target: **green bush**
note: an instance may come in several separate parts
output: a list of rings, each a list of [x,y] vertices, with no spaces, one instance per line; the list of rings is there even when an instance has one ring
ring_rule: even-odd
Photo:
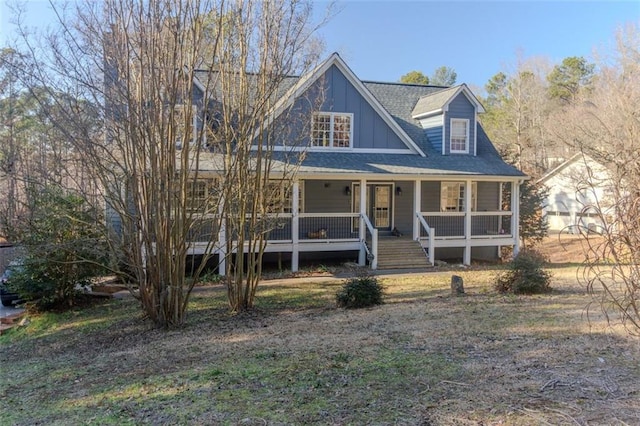
[[[534,250],[523,250],[510,262],[507,265],[507,270],[497,275],[495,289],[502,293],[525,294],[536,294],[548,292],[551,290],[550,284],[551,274],[543,269],[546,261],[543,255]]]
[[[336,299],[338,307],[351,308],[360,308],[383,304],[384,289],[376,277],[369,275],[364,275],[358,277],[352,278],[348,280],[336,295]]]
[[[9,284],[10,288],[27,301],[31,301],[36,308],[43,309],[60,308],[74,305],[82,287],[90,283],[91,278],[104,271],[101,266],[105,264],[104,254],[106,250],[105,242],[99,230],[99,215],[81,196],[53,187],[45,187],[31,193],[31,217],[24,236],[21,242],[26,254],[21,260],[23,268]]]

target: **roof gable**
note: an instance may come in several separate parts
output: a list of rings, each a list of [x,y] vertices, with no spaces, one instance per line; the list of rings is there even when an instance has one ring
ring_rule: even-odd
[[[308,74],[300,78],[284,95],[276,104],[271,113],[267,119],[267,123],[275,119],[286,109],[292,105],[299,98],[333,66],[337,68],[347,80],[389,127],[407,147],[410,151],[424,157],[426,156],[423,151],[394,119],[390,114],[367,88],[355,75],[337,53],[335,53]]]
[[[602,164],[596,161],[592,157],[580,152],[575,154],[571,157],[559,165],[547,172],[542,177],[538,179],[537,183],[544,183],[563,173],[567,169],[576,164],[586,167],[593,165],[597,167],[603,167]]]
[[[478,100],[468,87],[464,84],[456,86],[423,96],[418,100],[412,112],[412,116],[414,119],[423,118],[432,115],[442,113],[447,110],[450,103],[461,93],[463,94],[476,109],[476,111],[482,113],[484,109]]]

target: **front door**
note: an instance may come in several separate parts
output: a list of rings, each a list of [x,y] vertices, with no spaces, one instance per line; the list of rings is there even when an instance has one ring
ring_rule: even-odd
[[[367,201],[366,209],[367,215],[370,219],[374,227],[381,230],[391,230],[392,192],[392,184],[367,184]],[[353,184],[352,212],[358,212],[360,207],[360,184]],[[354,222],[354,229],[357,229],[357,219]]]
[[[390,229],[391,221],[391,217],[390,213],[391,209],[391,185],[371,185],[373,190],[372,203],[371,207],[372,211],[372,215],[374,222],[373,224],[376,229]]]

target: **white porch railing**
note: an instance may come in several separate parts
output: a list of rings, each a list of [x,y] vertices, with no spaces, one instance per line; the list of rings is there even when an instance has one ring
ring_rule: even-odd
[[[361,215],[361,219],[362,219],[366,227],[365,238],[362,242],[364,248],[367,253],[367,258],[370,262],[371,268],[373,270],[377,269],[378,257],[378,230],[372,224],[369,219],[366,215]],[[370,234],[371,240],[370,248],[367,244],[368,237]]]
[[[467,231],[465,227],[466,212],[423,212],[417,213],[419,217],[423,218],[431,229],[437,229],[437,232],[433,232],[435,239],[463,239],[468,235],[472,238],[503,238],[512,236],[511,223],[511,218],[513,214],[511,211],[496,211],[492,212],[473,212],[469,213],[471,221],[471,229]],[[420,234],[421,237],[428,237],[429,233],[422,227]]]
[[[428,259],[431,265],[434,265],[435,259],[435,228],[430,227],[426,221],[424,217],[421,212],[415,212],[421,226],[421,230],[425,231],[427,235],[426,238],[428,239]],[[419,239],[424,239],[425,237],[419,237]],[[419,233],[422,234],[422,232]]]

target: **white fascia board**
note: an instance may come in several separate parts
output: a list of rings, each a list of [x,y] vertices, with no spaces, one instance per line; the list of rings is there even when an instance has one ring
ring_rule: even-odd
[[[578,160],[583,153],[576,153],[566,161],[557,166],[546,174],[536,181],[536,183],[542,183],[546,181],[557,174],[561,171],[569,166]]]
[[[391,154],[414,155],[416,153],[408,149],[386,149],[364,148],[342,148],[306,147],[300,146],[296,147],[286,146],[274,146],[270,149],[280,152],[284,151],[289,152],[314,152],[337,153],[360,153],[383,154]],[[257,146],[252,146],[251,149],[253,151],[257,150]]]
[[[458,88],[452,95],[447,102],[446,101],[442,108],[444,111],[448,111],[448,107],[452,100],[456,98],[460,93],[463,93],[469,102],[474,106],[476,110],[476,114],[479,113],[484,113],[485,109],[468,87],[463,82]]]
[[[319,173],[298,171],[296,174],[298,180],[349,180],[358,181],[362,179],[373,182],[388,181],[413,181],[417,180],[422,181],[462,181],[467,180],[489,182],[509,182],[520,183],[530,178],[523,176],[491,176],[472,174],[443,174],[439,175],[399,174],[345,173]]]
[[[444,112],[442,108],[420,114],[412,117],[414,119],[418,120],[430,117],[435,115],[442,114]]]
[[[256,132],[254,139],[287,108],[293,104],[297,98],[299,98],[319,77],[323,75],[336,60],[336,58],[339,58],[338,54],[334,52],[331,56],[321,63],[313,70],[301,77],[275,104],[262,126]]]
[[[203,102],[205,102],[205,106],[207,100],[206,98],[207,94],[205,88],[205,87],[201,81],[194,75],[193,79],[193,83],[196,87],[202,91],[203,95]]]

